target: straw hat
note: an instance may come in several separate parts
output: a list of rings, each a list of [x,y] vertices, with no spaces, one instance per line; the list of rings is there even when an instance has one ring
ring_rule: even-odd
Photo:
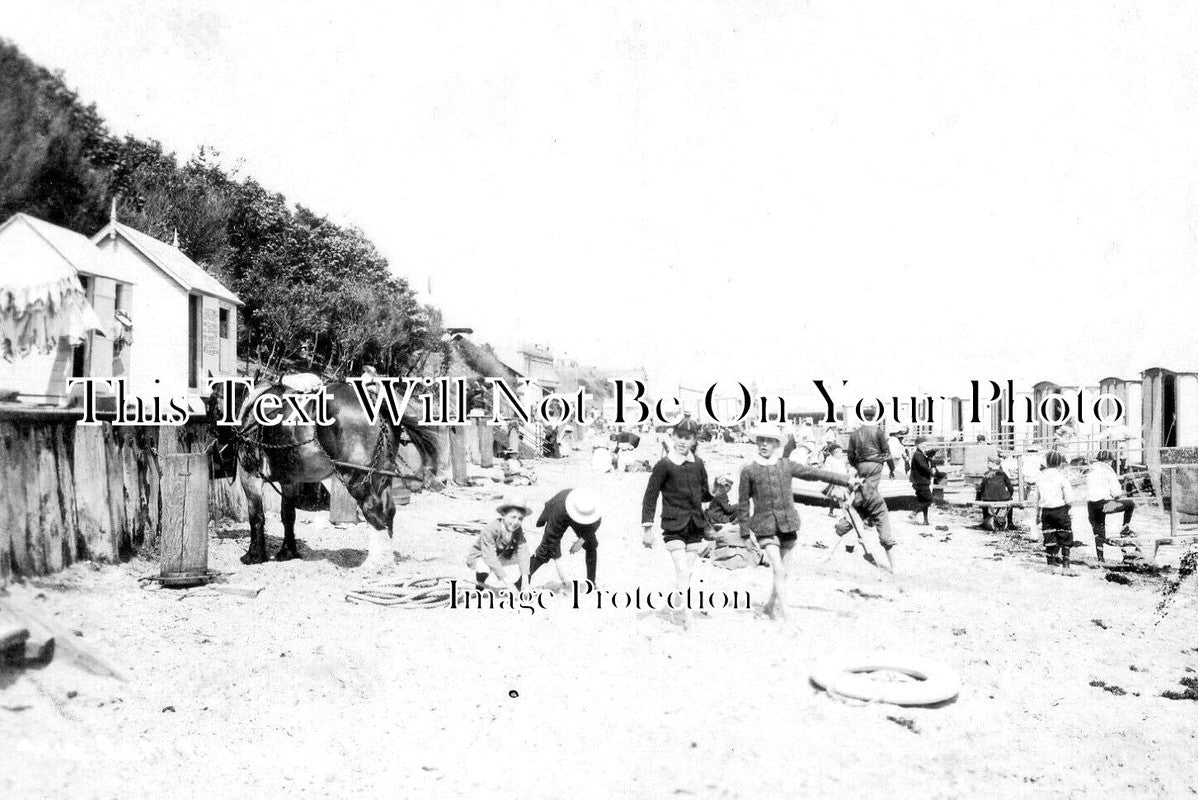
[[[786,440],[785,436],[778,428],[770,426],[760,425],[753,428],[749,433],[750,439],[755,440],[759,438],[771,439],[780,444],[784,444]]]
[[[601,518],[597,496],[589,489],[572,489],[567,495],[565,501],[566,512],[573,522],[584,525],[594,523]]]
[[[496,512],[500,515],[511,509],[519,509],[525,517],[532,513],[532,509],[520,498],[513,496],[505,497],[496,507]]]

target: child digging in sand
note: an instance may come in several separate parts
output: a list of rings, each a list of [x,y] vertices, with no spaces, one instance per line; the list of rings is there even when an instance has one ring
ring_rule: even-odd
[[[699,428],[694,420],[684,419],[672,428],[668,453],[654,466],[644,493],[642,507],[643,545],[652,549],[658,541],[652,530],[659,495],[661,499],[661,537],[674,565],[677,591],[686,599],[694,566],[699,554],[705,548],[705,535],[709,525],[704,514],[703,504],[712,499],[704,462],[694,454]],[[684,607],[681,612],[683,626],[689,627],[693,620],[690,610]]]
[[[507,499],[496,507],[497,518],[491,521],[480,533],[467,556],[466,563],[476,573],[476,588],[481,591],[487,588],[486,583],[489,574],[493,574],[502,587],[516,592],[528,583],[530,568],[530,555],[522,528],[522,521],[532,511],[525,503],[515,499]],[[505,571],[505,567],[518,567],[520,577],[513,583]]]
[[[786,616],[786,584],[791,571],[793,551],[800,526],[799,515],[795,505],[791,481],[794,477],[820,481],[846,489],[853,485],[847,476],[797,463],[780,456],[779,450],[786,441],[782,432],[772,427],[761,426],[751,433],[757,444],[757,455],[741,469],[738,493],[740,534],[765,551],[773,572],[772,590],[763,610],[774,620],[784,620]]]

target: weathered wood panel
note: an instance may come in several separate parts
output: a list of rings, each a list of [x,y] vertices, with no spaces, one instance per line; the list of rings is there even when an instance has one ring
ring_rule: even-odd
[[[115,562],[120,556],[114,544],[113,523],[108,501],[109,487],[106,449],[103,430],[100,426],[80,425],[75,428],[74,445],[74,478],[76,490],[75,496],[78,536],[81,543],[81,557],[103,562]]]
[[[163,457],[162,485],[161,568],[162,576],[203,574],[207,570],[208,540],[208,468],[206,455],[201,454],[182,453]]]

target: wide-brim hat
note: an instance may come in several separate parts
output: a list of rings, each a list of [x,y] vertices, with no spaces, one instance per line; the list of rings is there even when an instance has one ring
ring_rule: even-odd
[[[750,430],[749,437],[754,440],[761,438],[771,439],[781,445],[785,443],[786,437],[779,429],[759,425]]]
[[[519,509],[525,517],[531,514],[532,510],[523,499],[514,496],[510,496],[503,499],[496,507],[496,512],[501,516],[507,511],[511,509]]]
[[[571,490],[567,495],[565,501],[565,508],[570,519],[576,523],[585,525],[598,521],[601,517],[598,498],[593,491],[584,488]]]

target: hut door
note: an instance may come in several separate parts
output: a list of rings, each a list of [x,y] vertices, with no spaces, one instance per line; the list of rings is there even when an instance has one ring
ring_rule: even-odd
[[[200,310],[199,296],[188,295],[189,309],[188,318],[189,322],[188,337],[188,388],[198,388],[198,367],[200,355],[200,345],[199,340],[200,322],[199,318]]]

